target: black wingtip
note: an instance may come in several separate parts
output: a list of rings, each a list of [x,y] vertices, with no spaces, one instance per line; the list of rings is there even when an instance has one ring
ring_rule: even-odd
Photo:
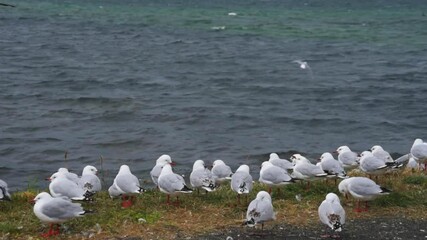
[[[81,214],[80,215],[92,214],[96,212],[93,210],[83,210],[85,211]]]
[[[141,193],[147,192],[147,190],[141,187],[140,186],[138,192]]]
[[[251,220],[247,220],[242,223],[243,226],[248,225],[246,226],[251,226],[255,225],[255,221],[254,218],[249,219]]]
[[[193,191],[193,190],[189,188],[185,185],[184,186],[181,190],[182,191]]]
[[[382,187],[380,187],[382,191],[382,193],[388,193],[392,192],[392,191],[386,188]]]
[[[342,226],[342,224],[338,221],[336,221],[333,226],[334,230],[340,229]]]

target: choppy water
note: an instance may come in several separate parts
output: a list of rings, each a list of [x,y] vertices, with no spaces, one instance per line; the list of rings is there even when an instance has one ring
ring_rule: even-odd
[[[79,172],[86,163],[99,167],[99,155],[103,156],[110,180],[122,163],[130,164],[137,175],[145,179],[158,156],[167,152],[178,163],[177,172],[188,174],[195,159],[210,161],[222,159],[235,168],[242,163],[249,163],[253,170],[271,152],[290,153],[293,149],[314,158],[343,144],[359,151],[380,143],[386,150],[402,154],[408,152],[414,138],[426,138],[427,122],[426,100],[427,78],[427,2],[421,1],[270,1],[136,1],[85,1],[29,0],[16,2],[17,8],[0,7],[0,177],[8,181],[12,188],[23,188],[28,185],[47,186],[42,179],[63,165]],[[291,62],[296,59],[306,59],[312,67],[312,75]],[[69,151],[69,160],[64,162],[64,151]],[[228,16],[228,12],[236,12],[238,16]]]

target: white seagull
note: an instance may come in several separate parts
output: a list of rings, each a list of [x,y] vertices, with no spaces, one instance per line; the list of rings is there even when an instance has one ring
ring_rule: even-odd
[[[150,175],[153,182],[157,187],[158,183],[158,178],[161,172],[162,167],[167,164],[174,165],[175,165],[174,161],[173,163],[170,156],[165,154],[163,155],[162,155],[156,160],[156,164],[150,172]]]
[[[282,168],[288,171],[293,169],[294,168],[294,164],[289,161],[290,160],[282,159],[280,158],[277,153],[271,153],[268,161],[272,163],[274,165]]]
[[[102,187],[101,186],[101,182],[97,175],[98,171],[94,166],[89,165],[84,168],[82,172],[82,176],[80,178],[78,183],[80,187],[87,191],[93,192],[97,192],[101,191]]]
[[[230,180],[233,173],[230,167],[223,162],[225,161],[220,160],[216,160],[213,162],[213,166],[211,170],[211,171],[215,180],[215,184],[218,185],[227,180]]]
[[[240,195],[245,194],[247,198],[248,193],[249,194],[253,187],[253,179],[251,175],[250,174],[250,169],[248,165],[244,164],[240,166],[232,176],[231,183],[231,189],[238,194],[238,202],[240,205]]]
[[[57,172],[62,173],[70,180],[78,184],[80,178],[77,174],[70,172],[69,171],[67,168],[59,168]]]
[[[427,143],[423,141],[424,140],[418,138],[418,139],[415,140],[410,150],[410,153],[411,155],[417,163],[419,163],[421,170],[421,164],[424,164],[424,170],[427,171]]]
[[[299,64],[300,68],[303,69],[310,69],[310,67],[306,61],[299,60],[295,60],[291,62],[293,62]]]
[[[190,183],[193,188],[197,188],[199,191],[200,187],[208,192],[214,191],[215,189],[215,181],[210,170],[205,167],[205,164],[203,160],[196,160],[193,165],[193,169],[190,175]]]
[[[70,199],[64,198],[53,198],[49,193],[43,192],[37,195],[33,200],[35,203],[33,210],[35,215],[44,223],[50,224],[50,228],[48,233],[42,235],[45,237],[49,237],[60,233],[59,224],[76,217],[81,217],[87,213],[81,206],[81,204],[76,203],[72,203]],[[53,229],[55,225],[56,229]]]
[[[378,185],[372,180],[368,178],[364,177],[353,177],[343,180],[338,187],[339,191],[345,195],[349,194],[358,201],[356,209],[354,209],[355,212],[368,211],[368,205],[367,201],[371,201],[379,196],[389,194],[391,191]],[[360,208],[360,201],[365,201],[365,208],[363,209]]]
[[[308,181],[307,188],[308,190],[310,187],[310,180],[315,178],[319,178],[326,177],[328,174],[324,172],[320,166],[320,163],[319,165],[315,165],[311,163],[308,159],[303,156],[299,154],[293,154],[290,159],[295,163],[295,166],[293,172],[291,176],[294,178]]]
[[[340,201],[338,197],[335,193],[328,193],[326,196],[325,200],[321,203],[318,209],[319,219],[320,217],[321,222],[331,229],[332,230],[336,232],[340,232],[342,231],[342,227],[345,223],[345,220],[346,216],[344,208],[341,206]],[[331,235],[327,234],[329,235],[321,236],[324,237],[331,237]]]
[[[360,162],[359,168],[364,172],[370,175],[379,175],[384,174],[388,167],[384,160],[374,156],[372,152],[366,151],[365,151],[361,153]]]
[[[49,185],[49,189],[50,193],[53,197],[66,197],[73,200],[81,200],[86,201],[91,200],[90,198],[93,194],[92,192],[88,191],[86,191],[74,182],[70,180],[62,173],[57,172],[52,175],[49,179],[51,181]]]
[[[0,179],[0,201],[9,201],[11,200],[11,196],[9,192],[8,191],[8,186],[6,182]]]
[[[260,172],[259,182],[266,184],[269,188],[269,193],[271,193],[271,188],[276,186],[280,186],[290,184],[294,182],[294,179],[289,175],[287,171],[279,167],[274,165],[270,162],[266,161],[262,163],[262,164]]]
[[[321,155],[320,160],[320,165],[323,171],[327,173],[328,175],[329,176],[333,176],[336,180],[336,177],[342,178],[346,178],[346,173],[340,162],[335,159],[330,152],[326,152]]]
[[[119,192],[122,197],[122,207],[126,208],[132,206],[135,198],[135,194],[139,194],[144,192],[145,191],[141,186],[139,180],[136,176],[132,174],[128,165],[121,165],[119,171],[114,180],[113,185],[116,191],[115,194],[116,196]]]
[[[243,225],[247,225],[251,227],[255,226],[255,225],[260,223],[262,225],[262,229],[263,231],[264,224],[265,222],[275,220],[275,213],[273,208],[271,196],[266,192],[264,191],[259,191],[255,199],[250,203],[247,210],[246,219]]]
[[[177,197],[176,204],[178,204],[178,194],[183,193],[191,193],[193,189],[191,189],[186,186],[184,178],[180,175],[174,173],[170,164],[167,164],[162,167],[162,170],[158,179],[158,186],[161,192],[166,193],[167,195],[167,204],[170,204],[170,195],[175,196]]]
[[[348,146],[340,146],[336,151],[338,154],[338,160],[342,165],[344,168],[344,169],[348,171],[358,167],[359,164],[358,163],[359,159],[358,154],[352,151],[351,150]]]
[[[378,158],[382,159],[385,163],[394,163],[394,161],[390,154],[386,151],[379,145],[375,145],[370,149],[373,155]]]

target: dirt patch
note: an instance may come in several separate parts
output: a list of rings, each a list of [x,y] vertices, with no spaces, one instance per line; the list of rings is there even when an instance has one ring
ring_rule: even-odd
[[[343,231],[338,239],[386,239],[401,240],[412,239],[427,239],[427,219],[415,220],[400,218],[397,215],[396,218],[385,218],[363,219],[348,220],[344,227]],[[318,225],[306,227],[299,227],[288,225],[265,226],[264,231],[260,229],[240,228],[234,228],[222,231],[194,237],[187,237],[179,239],[198,239],[213,240],[226,239],[230,236],[229,240],[244,239],[287,239],[291,240],[302,239],[334,239],[332,238],[320,238],[326,233],[324,227],[319,223]]]

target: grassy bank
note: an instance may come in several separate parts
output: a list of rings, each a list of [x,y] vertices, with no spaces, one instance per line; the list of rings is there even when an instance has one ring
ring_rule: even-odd
[[[79,239],[87,237],[94,239],[105,239],[112,236],[139,236],[145,239],[166,239],[181,238],[240,226],[245,216],[247,205],[243,197],[240,205],[236,204],[236,194],[231,191],[229,185],[224,185],[216,191],[208,194],[194,192],[188,195],[181,195],[179,206],[165,205],[166,196],[156,190],[151,190],[139,196],[134,206],[126,209],[121,208],[120,199],[111,200],[105,191],[97,194],[94,202],[82,203],[86,209],[91,209],[96,212],[78,219],[71,220],[63,224],[63,233],[57,239],[62,238]],[[392,216],[398,214],[407,218],[416,219],[427,217],[425,211],[427,204],[427,178],[425,174],[417,172],[405,172],[401,174],[392,174],[381,178],[378,183],[394,191],[390,195],[381,197],[371,202],[369,212],[357,213],[352,212],[352,201],[347,202],[345,208],[349,219],[368,218],[386,216]],[[276,223],[297,224],[303,226],[312,226],[321,228],[317,214],[317,208],[328,192],[334,192],[338,194],[337,188],[332,180],[326,183],[322,180],[313,183],[310,190],[306,191],[305,184],[298,183],[282,187],[280,193],[273,189],[273,202],[277,217]],[[12,202],[0,202],[0,239],[39,239],[41,233],[47,231],[47,226],[41,223],[33,213],[32,206],[29,202],[38,192],[34,190],[14,193]],[[252,200],[258,191],[267,189],[267,187],[256,183],[254,189],[249,196],[248,202]],[[295,198],[296,194],[301,196],[300,202]]]

